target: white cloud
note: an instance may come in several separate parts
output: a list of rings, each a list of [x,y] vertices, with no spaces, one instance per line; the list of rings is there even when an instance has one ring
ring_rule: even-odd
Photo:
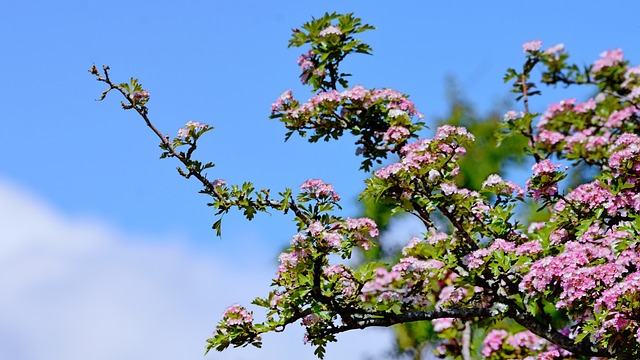
[[[183,239],[147,239],[142,235],[125,234],[102,222],[69,219],[18,187],[0,179],[0,329],[0,358],[16,360],[57,359],[133,360],[146,359],[202,359],[204,343],[225,307],[235,302],[249,303],[252,297],[265,294],[275,267],[246,269],[236,264],[238,259],[224,259],[225,254],[204,253],[188,247]],[[231,349],[222,353],[211,353],[207,359],[314,359],[313,348],[302,345],[302,329],[295,324],[291,331],[265,336],[263,349]],[[366,354],[376,356],[390,348],[392,337],[388,331],[378,329],[342,334],[338,343],[329,346],[326,359],[359,359]]]

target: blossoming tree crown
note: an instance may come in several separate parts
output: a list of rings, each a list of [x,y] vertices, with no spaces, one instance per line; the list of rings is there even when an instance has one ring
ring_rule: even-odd
[[[136,111],[161,141],[162,157],[176,158],[182,165],[177,171],[186,178],[196,178],[203,186],[201,192],[211,197],[210,205],[219,216],[235,208],[251,220],[257,213],[275,209],[290,214],[298,225],[289,249],[281,254],[270,292],[252,303],[266,309],[266,317],[258,322],[246,307],[236,304],[226,309],[206,348],[220,350],[233,346],[261,345],[261,333],[279,331],[298,321],[307,329],[303,340],[316,348],[315,353],[322,359],[327,342],[337,341],[336,335],[349,330],[428,320],[441,338],[438,355],[469,358],[472,351],[485,358],[636,358],[640,351],[640,280],[638,235],[640,231],[640,135],[640,67],[631,67],[620,49],[606,51],[591,65],[582,67],[569,63],[569,54],[561,44],[544,49],[540,40],[523,44],[525,61],[522,69],[508,69],[506,77],[523,108],[506,112],[499,137],[522,136],[529,140],[526,150],[534,161],[529,179],[521,186],[494,174],[488,177],[479,191],[457,187],[458,163],[475,137],[464,128],[447,125],[437,128],[432,138],[418,137],[424,127],[423,116],[406,94],[393,89],[372,89],[359,85],[349,86],[348,75],[340,71],[340,62],[353,53],[370,54],[371,48],[355,36],[373,28],[351,14],[343,15],[332,13],[313,20],[294,30],[289,46],[309,48],[298,60],[301,71],[300,80],[311,87],[314,95],[307,101],[298,100],[290,90],[283,92],[271,106],[271,118],[280,120],[288,130],[287,135],[309,136],[309,141],[338,139],[346,132],[356,136],[357,154],[363,157],[361,169],[371,175],[361,196],[416,216],[428,230],[420,237],[409,239],[396,264],[367,263],[355,268],[335,259],[349,259],[354,249],[367,249],[376,244],[379,231],[375,222],[367,218],[343,218],[333,213],[342,200],[332,185],[314,178],[302,184],[297,193],[288,188],[274,196],[268,189],[257,190],[251,182],[233,186],[220,179],[209,180],[206,171],[214,165],[194,159],[198,139],[213,127],[191,120],[173,137],[163,134],[151,122],[147,105],[151,97],[136,79],[120,84],[111,81],[108,67],[89,71],[108,86],[101,99],[113,90],[123,95],[122,108]],[[541,94],[540,85],[587,86],[597,93],[585,101],[569,99],[550,105],[542,115],[529,111],[529,98]],[[561,186],[569,165],[587,164],[595,175],[587,182],[566,190]],[[549,220],[527,224],[519,220],[518,206],[534,200]],[[466,337],[471,329],[485,338],[477,349]],[[395,159],[379,167],[388,156]],[[220,219],[213,226],[220,233]],[[542,75],[534,80],[534,68]]]

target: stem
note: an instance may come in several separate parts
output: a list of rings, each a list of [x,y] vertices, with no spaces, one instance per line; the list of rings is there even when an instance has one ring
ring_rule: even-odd
[[[118,85],[112,82],[109,76],[109,66],[103,66],[104,78],[94,65],[90,72],[96,76],[98,81],[103,82],[109,85],[109,89],[103,92],[102,97],[98,100],[103,100],[110,90],[116,90],[127,100],[128,104],[123,103],[124,109],[135,109],[137,113],[141,116],[145,123],[156,135],[160,139],[162,147],[168,152],[170,157],[176,157],[189,171],[187,176],[192,176],[199,180],[205,189],[204,192],[223,202],[226,207],[233,205],[231,201],[220,194],[217,187],[212,184],[201,172],[192,170],[189,164],[189,159],[176,151],[172,144],[168,139],[168,136],[165,136],[157,129],[148,116],[148,107],[135,103],[123,89]],[[261,201],[256,201],[250,200],[250,204],[286,211],[282,206],[282,202],[266,199]],[[311,224],[310,220],[299,208],[296,204],[292,196],[289,200],[289,207],[294,213],[299,218],[307,225]],[[192,148],[188,154],[189,158],[195,148]]]
[[[465,321],[465,326],[462,335],[462,351],[461,349],[463,360],[471,360],[470,345],[471,347],[471,328],[470,324],[471,324],[468,320],[466,323]]]

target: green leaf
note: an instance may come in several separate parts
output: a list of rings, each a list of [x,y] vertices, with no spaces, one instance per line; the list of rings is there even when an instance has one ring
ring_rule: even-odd
[[[216,236],[220,237],[221,235],[221,226],[222,218],[220,218],[213,224],[212,229],[216,230]]]

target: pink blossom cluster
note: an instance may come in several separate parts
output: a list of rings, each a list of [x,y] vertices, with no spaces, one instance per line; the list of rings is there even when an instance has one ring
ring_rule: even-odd
[[[554,131],[546,130],[546,129],[539,132],[535,139],[537,143],[538,142],[544,143],[552,146],[557,144],[564,140],[566,136],[561,133]]]
[[[543,113],[537,126],[540,128],[547,124],[549,120],[558,115],[564,112],[572,110],[577,101],[575,98],[568,99],[562,100],[560,102],[549,105],[544,113]]]
[[[331,25],[322,30],[318,35],[320,36],[318,37],[325,37],[330,34],[338,35],[338,36],[343,34],[341,29],[337,26],[335,26]]]
[[[616,141],[613,148],[613,152],[609,158],[609,166],[613,169],[621,169],[631,159],[630,167],[636,171],[640,171],[638,159],[638,155],[640,152],[640,138],[638,135],[630,133],[623,133]]]
[[[190,136],[190,132],[193,130],[203,130],[208,128],[209,126],[210,125],[194,121],[188,121],[185,125],[185,127],[178,130],[177,135],[180,138],[186,138]]]
[[[292,90],[287,90],[281,94],[276,101],[270,106],[272,113],[283,109],[286,103],[287,104],[293,100],[293,94]]]
[[[401,155],[400,161],[392,164],[375,172],[375,176],[379,178],[386,179],[398,174],[402,174],[406,172],[413,172],[425,168],[443,166],[443,161],[449,161],[455,163],[459,157],[463,155],[466,151],[464,147],[459,145],[459,141],[471,142],[475,137],[462,127],[454,127],[449,125],[445,125],[437,129],[434,139],[421,139],[416,142],[410,143],[403,146],[400,151]],[[449,175],[454,176],[458,173],[456,169]],[[434,180],[440,176],[432,176]],[[437,175],[437,169],[432,169],[436,171],[435,175]]]
[[[282,105],[292,100],[288,96],[282,100],[278,99],[271,107],[272,113],[283,112],[287,115],[294,118],[308,119],[318,114],[320,109],[336,109],[341,105],[347,108],[367,108],[381,100],[388,111],[394,109],[404,111],[407,115],[422,118],[424,117],[417,109],[414,103],[407,98],[407,96],[396,90],[390,89],[377,89],[369,90],[359,85],[341,92],[333,91],[318,93],[307,102],[302,104],[299,107],[289,108]],[[343,116],[346,115],[343,111]]]
[[[227,326],[234,326],[239,325],[250,324],[253,320],[252,314],[247,311],[244,307],[238,304],[234,304],[225,310],[223,319]]]
[[[523,49],[523,53],[537,51],[541,48],[542,44],[542,41],[538,40],[534,40],[527,42],[522,45]]]
[[[351,297],[355,295],[358,287],[355,282],[351,270],[345,266],[341,264],[327,265],[323,270],[324,275],[332,281],[337,287],[341,294],[347,297]]]
[[[538,351],[543,349],[548,343],[546,340],[532,333],[531,331],[525,330],[509,336],[506,340],[506,343],[515,349],[529,349],[534,351]]]
[[[611,141],[611,132],[606,130],[603,134],[596,133],[596,128],[592,127],[583,130],[574,132],[573,134],[565,138],[566,144],[565,151],[568,153],[578,152],[582,151],[586,154],[594,152],[605,147]]]
[[[624,121],[629,119],[638,112],[637,108],[632,105],[624,108],[620,110],[616,110],[611,113],[605,124],[605,127],[612,128],[618,128],[622,126]]]
[[[448,125],[443,125],[436,129],[436,131],[434,139],[441,140],[446,140],[451,138],[454,136],[465,137],[472,141],[475,140],[475,136],[469,132],[465,127],[459,127]]]
[[[519,256],[526,255],[533,255],[543,251],[542,246],[538,240],[529,241],[519,245],[513,242],[498,238],[493,241],[488,247],[478,249],[470,253],[466,256],[466,260],[470,269],[474,269],[480,267],[486,262],[486,258],[495,252],[499,251],[505,254],[510,254],[514,253]]]
[[[481,354],[486,357],[490,356],[495,352],[502,348],[504,340],[507,338],[508,334],[506,330],[500,329],[494,329],[488,333],[483,341],[483,348]]]
[[[600,309],[611,310],[615,309],[621,296],[628,294],[640,294],[640,271],[637,271],[626,276],[623,281],[618,283],[602,292],[601,296],[595,301],[594,306],[595,311],[600,311]]]
[[[596,107],[596,102],[594,98],[591,98],[587,100],[587,101],[579,103],[574,106],[572,110],[576,113],[579,114],[586,113],[590,111],[595,111]]]
[[[369,236],[372,237],[378,236],[379,232],[376,223],[371,219],[364,217],[355,219],[347,218],[346,223],[346,228],[349,230],[354,230],[361,233],[368,233]]]
[[[602,205],[610,215],[615,215],[619,207],[623,207],[625,199],[623,198],[618,198],[611,193],[609,189],[600,182],[596,180],[596,181],[586,184],[582,184],[566,195],[566,199],[573,202],[575,204],[580,204],[589,209],[593,209]]]
[[[365,283],[362,288],[362,293],[373,293],[386,292],[391,290],[392,284],[397,281],[401,280],[401,273],[398,271],[390,271],[384,268],[377,268],[375,271],[375,275],[374,279]]]
[[[554,359],[561,356],[571,356],[571,353],[557,347],[540,337],[527,330],[511,335],[506,330],[500,329],[494,329],[489,332],[482,343],[483,347],[481,353],[486,358],[501,354],[498,353],[506,344],[512,348],[507,351],[509,358],[516,358],[528,360],[541,359]],[[537,355],[532,356],[524,356],[532,353]]]
[[[392,271],[396,271],[404,274],[411,275],[417,275],[425,272],[429,270],[434,270],[441,269],[445,264],[441,261],[433,259],[427,260],[421,260],[413,256],[409,256],[401,258],[392,268]]]
[[[613,49],[600,53],[601,58],[596,61],[593,66],[591,70],[595,73],[599,72],[607,67],[612,67],[617,65],[623,61],[624,57],[623,53],[621,49]]]
[[[528,190],[532,192],[533,197],[537,202],[543,195],[548,196],[556,195],[558,191],[557,182],[555,176],[560,165],[553,164],[550,160],[546,159],[537,163],[532,166],[533,176],[531,179],[527,180],[526,186]]]
[[[349,230],[349,235],[353,237],[356,241],[358,245],[368,251],[371,247],[371,243],[367,240],[369,236],[372,238],[378,236],[379,232],[377,225],[373,220],[365,217],[355,219],[349,218],[346,219],[345,224],[346,229]]]
[[[514,120],[518,118],[520,118],[524,116],[524,113],[520,111],[521,112],[518,112],[514,110],[510,110],[506,112],[503,117],[503,121],[509,121]]]
[[[320,199],[326,199],[334,201],[340,201],[340,196],[335,192],[334,188],[330,183],[326,183],[319,179],[309,179],[302,184],[300,188],[301,190],[309,193],[313,198]]]
[[[591,243],[585,243],[570,241],[565,243],[564,251],[556,256],[548,256],[534,262],[530,267],[529,271],[523,278],[519,286],[521,291],[527,291],[531,293],[542,292],[549,286],[558,284],[562,291],[558,297],[557,308],[566,308],[572,306],[575,301],[598,298],[602,288],[606,289],[613,286],[627,270],[623,264],[616,261],[613,252],[609,247]]]
[[[307,226],[307,232],[310,236],[318,238],[319,242],[324,241],[328,245],[334,248],[339,249],[342,245],[343,235],[339,231],[339,224],[334,224],[329,230],[325,230],[325,226],[319,221],[315,221]],[[300,233],[293,236],[291,240],[291,245],[295,247],[296,246],[303,246],[305,241],[308,239],[305,235]]]
[[[432,320],[433,330],[437,333],[441,332],[454,326],[454,321],[458,320],[454,318],[439,318],[437,319]]]
[[[469,292],[467,288],[461,287],[457,287],[453,285],[449,285],[442,288],[438,296],[438,301],[436,304],[436,308],[440,309],[444,308],[453,304],[459,303],[466,298]]]
[[[387,130],[383,136],[383,141],[390,143],[396,143],[404,140],[408,138],[410,134],[409,130],[402,126],[392,126]]]
[[[524,189],[518,185],[511,181],[506,181],[496,174],[492,174],[483,182],[482,187],[484,189],[490,189],[495,190],[497,195],[501,195],[510,196],[515,193],[517,197],[524,197]]]
[[[374,278],[363,285],[361,292],[363,300],[368,299],[378,302],[382,302],[390,300],[399,301],[405,304],[418,307],[424,306],[429,303],[429,299],[425,295],[426,287],[425,283],[437,273],[444,266],[443,262],[434,259],[428,260],[422,260],[412,256],[408,256],[400,259],[389,271],[383,267],[375,269]]]
[[[210,182],[213,187],[217,188],[219,187],[223,187],[227,185],[226,181],[222,179],[218,178]]]
[[[544,53],[548,55],[552,55],[557,54],[563,52],[565,48],[564,45],[565,44],[559,43],[544,50]]]
[[[280,285],[285,285],[289,281],[294,280],[298,277],[295,273],[295,269],[299,264],[307,259],[310,252],[309,250],[301,246],[294,246],[292,251],[284,252],[279,255],[279,260],[280,264],[278,267],[276,274],[276,279],[274,279],[274,282]]]
[[[138,102],[144,100],[148,100],[150,96],[149,92],[147,90],[143,90],[139,92],[135,92],[130,95],[131,98],[134,102]]]

